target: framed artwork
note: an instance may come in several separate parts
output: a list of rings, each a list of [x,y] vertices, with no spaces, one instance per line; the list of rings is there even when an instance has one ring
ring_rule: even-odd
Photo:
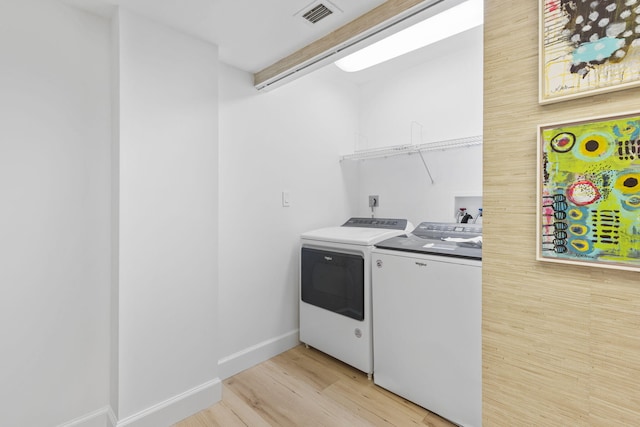
[[[541,0],[540,9],[540,35],[539,45],[540,79],[539,100],[542,104],[560,101],[640,85],[640,13],[640,0]]]
[[[640,271],[640,112],[602,118],[588,119],[569,123],[538,126],[538,154],[537,259],[543,261],[561,262],[600,267]]]

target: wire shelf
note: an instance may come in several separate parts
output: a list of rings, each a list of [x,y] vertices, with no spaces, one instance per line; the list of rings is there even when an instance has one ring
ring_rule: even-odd
[[[341,160],[361,160],[385,157],[390,157],[399,155],[419,153],[423,151],[442,150],[481,145],[483,141],[482,135],[433,142],[429,142],[416,145],[412,144],[408,144],[381,148],[362,150],[358,150],[351,154],[341,156]]]

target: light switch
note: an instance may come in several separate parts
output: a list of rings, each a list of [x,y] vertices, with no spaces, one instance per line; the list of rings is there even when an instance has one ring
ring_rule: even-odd
[[[288,191],[282,191],[282,206],[285,207],[289,207],[290,205],[290,192]]]

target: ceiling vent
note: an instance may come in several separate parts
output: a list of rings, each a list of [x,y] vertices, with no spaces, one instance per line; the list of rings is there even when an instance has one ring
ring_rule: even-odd
[[[344,11],[331,0],[313,0],[305,6],[292,15],[296,19],[303,18],[302,22],[306,25],[312,26],[330,16],[332,17],[323,22],[321,26],[325,26],[324,24],[328,22],[335,21],[335,17],[339,16]]]
[[[302,17],[311,23],[314,24],[325,18],[333,13],[333,11],[323,4],[321,3],[314,7],[303,14]]]

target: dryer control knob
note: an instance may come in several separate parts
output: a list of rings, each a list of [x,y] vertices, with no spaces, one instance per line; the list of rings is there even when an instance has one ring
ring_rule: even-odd
[[[354,331],[354,333],[357,338],[361,338],[362,336],[362,331],[358,328],[357,327]]]

